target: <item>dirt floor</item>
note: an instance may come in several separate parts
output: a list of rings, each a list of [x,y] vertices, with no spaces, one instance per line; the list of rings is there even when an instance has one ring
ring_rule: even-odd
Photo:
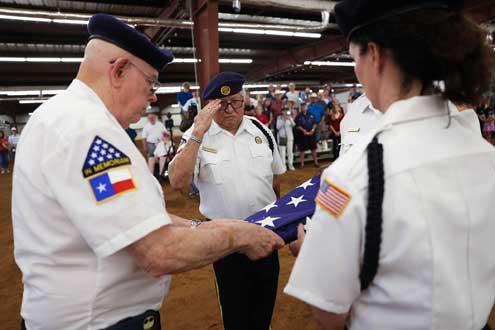
[[[170,292],[164,302],[162,309],[162,325],[163,329],[184,330],[222,330],[222,325],[215,292],[212,267],[208,266],[201,269],[178,275],[174,275]],[[11,175],[0,175],[0,326],[1,330],[19,330],[19,315],[22,291],[21,275],[14,261],[10,202],[11,204]],[[278,297],[273,319],[272,329],[297,330],[316,330],[317,326],[312,319],[308,307],[302,303],[286,295],[282,291],[288,279],[294,260],[286,247],[280,251],[280,272]],[[184,197],[173,191],[168,184],[163,184],[168,211],[187,218],[200,217],[198,210],[198,200]],[[282,194],[286,193],[299,184],[316,174],[317,170],[312,167],[308,167],[284,175],[282,182]],[[490,325],[495,328],[495,316],[493,310],[490,319]],[[446,299],[455,299],[455,297],[446,297]]]

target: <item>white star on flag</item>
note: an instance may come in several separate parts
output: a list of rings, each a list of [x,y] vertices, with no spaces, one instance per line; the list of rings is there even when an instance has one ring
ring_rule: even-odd
[[[100,182],[100,183],[97,187],[97,188],[99,192],[99,193],[103,193],[101,192],[106,191],[106,184],[104,184]]]
[[[92,158],[96,158],[97,156],[97,154],[93,152],[91,155]]]
[[[287,205],[293,205],[297,208],[300,203],[307,201],[303,199],[304,195],[302,195],[296,198],[294,197],[291,197],[291,201],[286,204]]]
[[[99,158],[98,156],[98,161],[100,162],[104,161],[104,158],[100,156]]]
[[[92,159],[91,159],[88,161],[89,165],[94,165],[95,163],[96,162]]]
[[[106,150],[102,150],[99,152],[103,155],[107,154],[106,153]]]
[[[274,223],[272,222],[278,219],[280,219],[280,217],[273,217],[269,216],[265,218],[262,220],[256,222],[259,223],[260,223],[262,227],[270,226],[271,227],[275,227]]]
[[[111,153],[112,153],[116,150],[114,148],[110,148],[109,151]]]
[[[93,149],[95,151],[99,151],[100,149],[100,147],[98,146],[94,146]]]
[[[101,144],[102,142],[99,138],[97,141],[96,139],[96,144]]]
[[[115,155],[116,157],[120,157],[120,153],[116,152]]]
[[[267,213],[273,208],[278,207],[275,203],[277,202],[275,201],[270,204],[261,209],[260,211],[263,210]]]
[[[312,186],[315,184],[311,183],[311,179],[298,186],[297,188],[304,188],[305,191],[307,187]]]
[[[107,157],[108,159],[112,159],[114,157],[110,154],[108,154]]]
[[[108,148],[108,144],[106,143],[104,143],[103,146],[103,148],[106,148],[104,149]]]

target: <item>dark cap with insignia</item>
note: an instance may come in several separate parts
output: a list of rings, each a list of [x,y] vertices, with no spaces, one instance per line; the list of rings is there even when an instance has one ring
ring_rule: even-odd
[[[417,10],[431,8],[458,9],[462,6],[463,0],[391,0],[387,1],[365,0],[343,0],[336,4],[335,9],[335,15],[339,28],[348,41],[353,32],[384,19],[394,16]]]
[[[113,44],[125,50],[144,61],[154,68],[158,71],[162,71],[174,58],[173,54],[169,51],[165,49],[159,48],[152,43],[147,36],[111,15],[99,13],[91,17],[88,23],[89,40],[94,39],[100,39]]]
[[[238,73],[234,72],[222,72],[213,77],[210,81],[205,88],[202,96],[204,100],[220,99],[225,97],[239,93],[242,89],[243,85],[246,80],[244,76]]]

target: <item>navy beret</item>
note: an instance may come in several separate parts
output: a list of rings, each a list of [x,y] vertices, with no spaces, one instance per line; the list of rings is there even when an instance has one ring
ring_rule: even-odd
[[[462,6],[463,0],[390,0],[386,1],[366,0],[341,0],[334,8],[336,18],[339,28],[348,40],[353,32],[364,27],[389,17],[420,9],[433,8],[458,9]]]
[[[205,88],[202,96],[204,100],[220,99],[225,97],[239,93],[242,89],[243,85],[246,80],[244,76],[238,73],[234,72],[222,72],[213,77],[209,82]]]
[[[159,48],[152,43],[147,36],[111,15],[98,13],[92,16],[88,23],[89,40],[94,39],[101,39],[117,46],[125,50],[146,62],[158,71],[162,71],[174,58],[173,54],[169,51],[165,49]]]

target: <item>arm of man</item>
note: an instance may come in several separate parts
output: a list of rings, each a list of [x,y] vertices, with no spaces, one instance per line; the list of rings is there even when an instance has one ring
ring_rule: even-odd
[[[273,232],[264,228],[243,221],[233,220],[229,221],[221,220],[211,221],[203,224],[196,229],[175,224],[187,221],[173,216],[173,223],[155,230],[126,248],[135,258],[140,267],[153,276],[178,273],[201,267],[232,253],[239,252],[244,253],[251,259],[255,260],[266,256],[284,245],[283,240]]]
[[[188,189],[192,181],[195,166],[200,146],[198,142],[189,139],[185,145],[175,157],[169,166],[168,172],[171,185],[174,189],[184,191]],[[198,138],[202,139],[205,133],[209,128],[213,119],[213,117],[220,107],[220,100],[214,100],[204,107],[195,118],[194,123],[194,128],[191,134]]]
[[[348,313],[342,314],[337,314],[329,312],[324,311],[315,307],[311,307],[312,312],[315,319],[319,325],[322,330],[335,330],[342,329],[345,325],[346,320],[348,316]]]

